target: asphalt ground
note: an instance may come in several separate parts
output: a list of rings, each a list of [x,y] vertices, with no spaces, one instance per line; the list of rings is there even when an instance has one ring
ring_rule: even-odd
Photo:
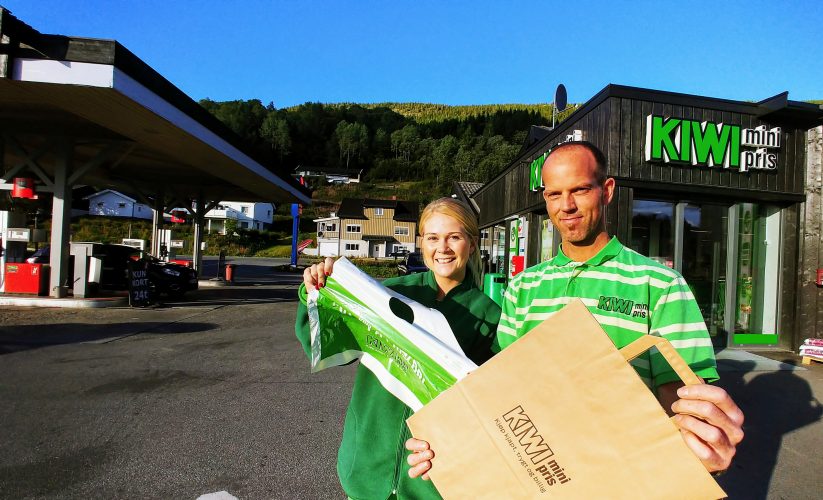
[[[237,286],[204,288],[182,300],[144,309],[118,308],[76,310],[4,307],[0,316],[0,498],[159,498],[192,499],[223,490],[241,499],[343,498],[335,473],[336,454],[355,367],[337,367],[313,375],[293,332],[299,274],[276,271],[283,260],[235,259]],[[746,412],[746,438],[730,471],[718,480],[732,498],[819,498],[823,480],[823,406],[823,364],[799,371],[761,371],[742,361],[737,372],[723,372],[721,382]],[[799,358],[786,352],[758,352],[772,358],[799,364]]]
[[[239,498],[340,498],[342,494],[335,473],[336,454],[353,375],[351,366],[313,374],[293,332],[298,275],[276,274],[269,265],[253,270],[248,263],[239,269],[239,286],[201,289],[186,300],[148,309],[115,308],[79,310],[4,308],[0,311],[0,445],[0,498],[157,498],[194,499],[206,493],[226,491]],[[275,280],[282,284],[254,284]]]

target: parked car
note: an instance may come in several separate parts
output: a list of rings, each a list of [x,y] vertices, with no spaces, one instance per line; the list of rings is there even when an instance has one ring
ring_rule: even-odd
[[[48,264],[50,261],[50,245],[46,245],[39,248],[30,256],[26,260],[27,263],[41,263]]]
[[[407,256],[410,252],[407,248],[401,248],[397,250],[389,253],[388,256],[390,257],[394,257],[395,259],[399,257],[403,257]]]
[[[100,259],[101,265],[99,288],[107,290],[124,290],[128,288],[128,265],[130,261],[144,260],[148,262],[148,275],[151,289],[157,294],[165,294],[171,296],[179,297],[190,291],[198,289],[198,276],[195,270],[183,265],[163,261],[139,249],[125,245],[113,244],[92,243],[92,257]],[[50,256],[50,246],[46,245],[37,250],[32,256],[26,260],[30,263],[48,263]]]
[[[139,249],[124,245],[110,244],[102,244],[93,248],[92,256],[101,259],[102,263],[101,280],[101,287],[123,289],[128,288],[128,263],[132,261],[145,260],[148,264],[148,276],[151,288],[155,294],[165,294],[171,296],[179,297],[190,291],[198,289],[198,273],[193,269],[177,263],[163,261]]]
[[[422,255],[418,252],[414,252],[407,254],[402,263],[397,266],[399,275],[406,275],[416,273],[424,272],[428,270],[422,258]]]

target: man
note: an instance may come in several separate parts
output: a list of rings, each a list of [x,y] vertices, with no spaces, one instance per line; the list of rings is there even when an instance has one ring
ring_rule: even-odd
[[[527,269],[512,280],[507,289],[496,341],[499,348],[505,348],[576,297],[581,298],[619,349],[643,334],[654,334],[669,339],[697,375],[710,381],[718,379],[711,341],[694,297],[680,274],[625,247],[615,238],[610,238],[606,230],[605,209],[614,197],[615,179],[607,177],[605,156],[593,145],[586,142],[569,142],[554,148],[545,161],[542,174],[547,212],[561,238],[560,253],[552,259]],[[639,375],[654,389],[661,404],[674,417],[686,443],[711,473],[727,469],[742,437],[743,414],[724,389],[706,384],[685,387],[661,356],[647,354],[632,363]],[[423,476],[430,469],[433,452],[424,441],[410,439],[406,447],[414,453],[408,457],[411,477]]]

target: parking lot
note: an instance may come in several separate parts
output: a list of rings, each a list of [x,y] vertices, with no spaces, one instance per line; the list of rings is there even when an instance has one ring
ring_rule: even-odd
[[[193,498],[222,490],[242,499],[343,498],[336,476],[336,454],[355,367],[337,367],[313,375],[293,332],[296,294],[301,275],[276,270],[282,261],[237,258],[237,286],[205,287],[183,299],[144,309],[118,308],[72,310],[4,307],[0,309],[0,447],[0,498]],[[746,412],[746,438],[730,471],[719,480],[731,498],[818,498],[822,465],[823,366],[817,364],[802,370],[775,370],[761,357],[724,359],[721,382]],[[792,353],[760,353],[773,359],[797,363]]]
[[[336,451],[353,373],[351,366],[310,375],[307,361],[292,332],[298,275],[274,272],[271,265],[247,263],[239,268],[239,287],[203,288],[186,300],[146,309],[114,308],[83,310],[0,308],[0,418],[4,428],[0,438],[0,498],[194,498],[210,492],[226,491],[240,498],[341,498],[335,471]]]

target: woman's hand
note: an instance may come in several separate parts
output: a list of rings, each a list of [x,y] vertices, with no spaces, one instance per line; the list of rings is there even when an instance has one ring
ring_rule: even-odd
[[[410,437],[405,444],[406,449],[412,452],[407,459],[410,466],[409,475],[411,478],[422,477],[423,480],[429,480],[428,472],[432,466],[431,461],[434,457],[434,452],[431,450],[428,442]]]
[[[310,266],[304,270],[304,283],[307,290],[312,289],[318,290],[325,286],[326,277],[330,275],[332,271],[334,262],[333,258],[327,257],[323,262]]]

